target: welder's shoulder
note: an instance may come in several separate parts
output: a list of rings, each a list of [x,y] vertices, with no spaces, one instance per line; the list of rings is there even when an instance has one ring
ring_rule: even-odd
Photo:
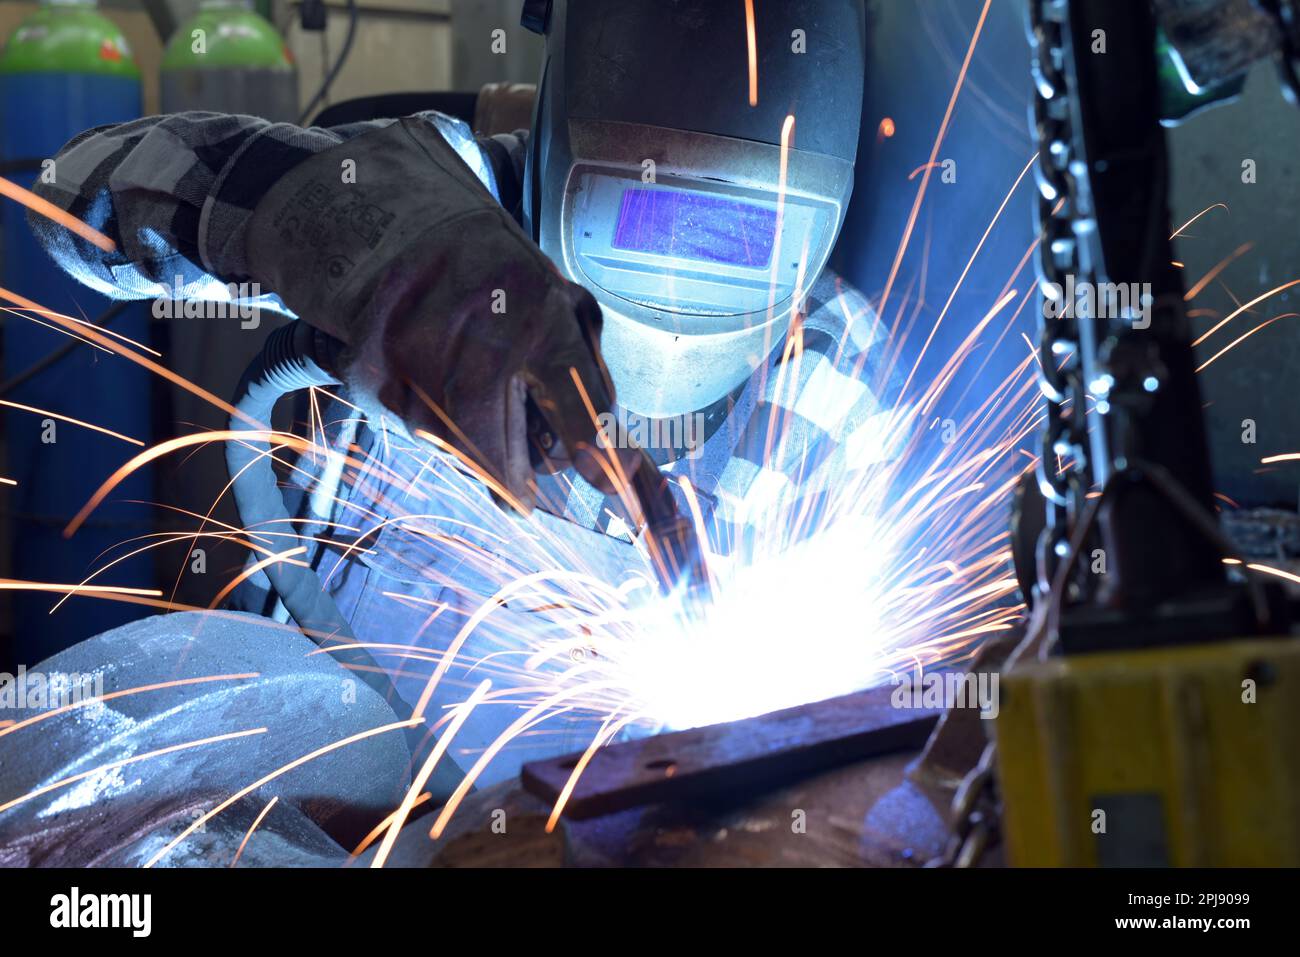
[[[837,367],[856,370],[859,379],[873,372],[872,354],[883,350],[874,349],[883,333],[875,311],[863,293],[834,271],[826,268],[810,290],[805,301],[803,351],[826,355]]]

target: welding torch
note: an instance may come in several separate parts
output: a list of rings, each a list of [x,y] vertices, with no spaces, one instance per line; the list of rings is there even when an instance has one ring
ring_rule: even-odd
[[[645,521],[645,537],[651,560],[661,587],[670,592],[680,583],[692,592],[708,587],[708,577],[695,526],[690,517],[679,513],[667,479],[643,448],[640,452],[641,461],[631,481],[633,493],[640,505]]]
[[[655,463],[645,449],[637,448],[638,464],[629,481],[629,493],[640,510],[647,551],[659,586],[667,594],[682,585],[692,593],[708,585],[708,576],[694,523],[679,511],[667,477]],[[544,413],[530,397],[527,407],[530,458],[535,471],[552,473],[568,467],[570,461],[559,439],[546,421]],[[609,436],[610,441],[631,442],[626,436]]]

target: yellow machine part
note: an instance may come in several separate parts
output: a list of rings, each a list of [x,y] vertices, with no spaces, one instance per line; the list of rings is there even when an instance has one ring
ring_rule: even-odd
[[[1019,866],[1300,866],[1300,639],[1255,639],[1149,650],[1082,654],[1019,665],[1002,676],[997,720],[998,782],[1003,805],[1003,832],[1009,863]]]

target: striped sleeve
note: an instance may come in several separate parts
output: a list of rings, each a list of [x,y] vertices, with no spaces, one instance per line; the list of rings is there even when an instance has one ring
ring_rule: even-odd
[[[846,477],[872,469],[896,456],[896,437],[889,435],[893,416],[882,398],[897,393],[897,375],[890,365],[875,311],[860,292],[828,269],[814,284],[804,304],[804,318],[792,328],[791,336],[762,363],[736,397],[729,399],[724,422],[701,447],[675,456],[663,466],[683,514],[692,507],[683,490],[687,481],[716,551],[739,554],[776,528],[812,527],[794,517],[817,512],[817,501],[846,487]],[[570,474],[539,479],[539,499],[546,510],[614,536],[624,536],[631,520],[618,498],[603,495]],[[786,531],[780,538],[786,543],[800,536]]]
[[[226,299],[229,285],[251,279],[245,251],[246,227],[259,201],[279,178],[309,157],[394,120],[379,120],[327,129],[299,127],[243,115],[191,112],[147,118],[86,131],[67,143],[55,158],[52,176],[35,187],[38,195],[111,238],[116,248],[109,253],[33,211],[28,220],[39,241],[64,270],[80,282],[112,298]],[[496,196],[494,173],[466,124],[431,111],[417,115],[437,128]],[[260,305],[277,306],[270,290]]]
[[[815,501],[841,487],[847,475],[886,462],[893,454],[886,432],[889,414],[880,397],[890,392],[893,375],[884,363],[876,314],[861,293],[828,270],[814,286],[806,303],[806,318],[792,336],[797,345],[778,351],[752,384],[762,393],[743,423],[737,423],[733,450],[713,490],[718,503],[712,518],[718,539],[740,550],[759,529],[798,524],[784,517],[818,512]]]

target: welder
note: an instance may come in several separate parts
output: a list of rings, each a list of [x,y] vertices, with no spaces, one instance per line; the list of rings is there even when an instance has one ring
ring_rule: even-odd
[[[442,650],[498,585],[466,556],[466,543],[492,553],[501,543],[476,530],[483,506],[511,499],[595,564],[627,566],[636,529],[614,495],[609,455],[630,475],[659,467],[685,515],[684,477],[718,550],[742,540],[748,523],[792,483],[814,495],[838,472],[871,464],[876,400],[864,384],[875,321],[863,297],[824,270],[850,198],[861,111],[865,24],[860,0],[798,0],[760,5],[751,25],[743,5],[701,0],[558,0],[524,4],[525,22],[546,36],[548,50],[530,131],[476,138],[466,124],[433,112],[324,130],[207,112],[157,116],[83,133],[56,156],[57,177],[39,193],[115,240],[109,254],[36,215],[32,226],[69,274],[104,293],[129,299],[176,293],[199,299],[215,284],[246,283],[260,305],[284,309],[345,345],[338,363],[348,400],[364,412],[364,426],[326,429],[338,449],[363,449],[368,463],[347,481],[314,475],[313,517],[374,532],[345,558],[311,559],[356,636],[364,642]],[[420,434],[437,436],[485,471],[497,488],[416,501],[404,490],[422,465],[392,448],[421,444]],[[532,626],[529,609],[495,609],[459,652],[466,663],[510,647],[511,631]],[[590,741],[589,725],[506,750],[485,779],[512,775],[521,761]],[[702,428],[645,429],[641,434],[678,437],[642,451],[600,433],[597,422],[609,415],[624,425],[692,417]],[[482,749],[519,713],[508,704],[478,709],[457,736],[457,755]],[[401,656],[377,655],[410,705],[426,683]],[[435,720],[479,678],[452,667],[429,712]],[[542,475],[529,445],[540,423],[562,472]],[[430,554],[440,534],[457,545]],[[419,514],[417,532],[394,519]],[[344,409],[322,420],[356,419]]]

